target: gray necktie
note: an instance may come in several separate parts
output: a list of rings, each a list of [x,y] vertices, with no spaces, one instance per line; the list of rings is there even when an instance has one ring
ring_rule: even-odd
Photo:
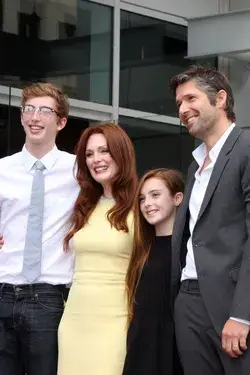
[[[41,262],[42,246],[43,224],[44,198],[44,176],[43,172],[45,168],[42,162],[38,160],[34,165],[35,167],[35,174],[33,180],[31,195],[27,228],[24,252],[22,275],[30,282],[34,281],[40,276],[41,272]]]

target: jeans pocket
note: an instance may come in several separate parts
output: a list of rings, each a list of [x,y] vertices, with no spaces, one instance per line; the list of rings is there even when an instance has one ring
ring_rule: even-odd
[[[41,307],[49,309],[58,310],[63,311],[64,307],[64,298],[62,293],[58,292],[49,293],[47,292],[38,292],[40,293],[36,293],[35,296],[36,301]]]

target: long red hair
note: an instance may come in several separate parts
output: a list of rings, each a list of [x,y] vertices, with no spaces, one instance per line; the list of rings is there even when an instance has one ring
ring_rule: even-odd
[[[130,139],[126,133],[120,126],[111,123],[88,127],[82,134],[76,148],[76,179],[81,189],[74,206],[70,224],[70,230],[66,236],[64,242],[64,248],[66,251],[69,247],[69,242],[76,232],[84,227],[103,193],[103,189],[101,185],[93,179],[86,164],[86,157],[85,153],[88,140],[92,134],[101,134],[106,138],[108,150],[115,161],[118,167],[118,172],[115,176],[112,182],[112,193],[115,200],[115,205],[108,211],[107,216],[112,226],[121,231],[128,232],[127,217],[133,206],[134,197],[137,184],[137,180],[135,156],[134,148]]]
[[[179,171],[170,169],[160,168],[159,169],[155,169],[148,172],[141,178],[135,194],[134,211],[134,241],[133,248],[126,277],[126,284],[128,308],[128,320],[131,321],[133,314],[133,309],[135,298],[136,290],[143,267],[149,256],[149,254],[155,239],[155,231],[154,226],[148,223],[143,216],[140,209],[139,197],[145,181],[151,178],[157,178],[162,179],[172,196],[174,196],[179,192],[184,192],[184,183],[182,175]]]

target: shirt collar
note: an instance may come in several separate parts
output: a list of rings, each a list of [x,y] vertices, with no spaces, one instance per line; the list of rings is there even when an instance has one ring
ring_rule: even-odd
[[[59,151],[56,145],[55,145],[52,150],[42,157],[40,160],[44,165],[47,170],[50,171],[52,168],[57,159]],[[29,153],[25,145],[24,144],[22,151],[22,159],[26,169],[30,172],[34,165],[34,164],[37,160],[34,156]]]
[[[228,137],[235,126],[235,123],[232,123],[226,131],[221,137],[210,151],[209,156],[212,162],[215,163],[222,148]],[[205,157],[206,157],[207,153],[207,149],[205,143],[203,143],[197,147],[192,153],[194,158],[200,167],[203,165]]]

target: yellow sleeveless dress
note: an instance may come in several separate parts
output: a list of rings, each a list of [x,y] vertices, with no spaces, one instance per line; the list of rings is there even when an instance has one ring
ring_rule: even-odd
[[[126,330],[127,316],[125,286],[125,277],[132,249],[133,237],[133,217],[132,212],[128,217],[129,233],[118,231],[109,224],[106,213],[113,206],[114,201],[101,198],[88,223],[85,227],[74,235],[73,244],[76,255],[76,265],[74,278],[65,309],[58,331],[59,345],[58,375],[121,375],[126,353]]]

